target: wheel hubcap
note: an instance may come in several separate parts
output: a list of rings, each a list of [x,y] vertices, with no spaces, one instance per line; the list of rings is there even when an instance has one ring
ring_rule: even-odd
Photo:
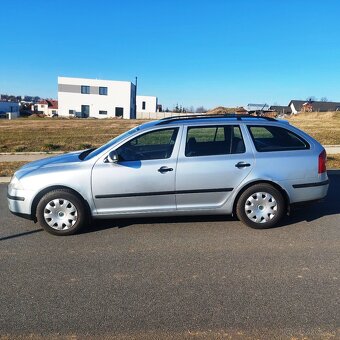
[[[245,204],[245,212],[248,218],[252,221],[258,223],[264,223],[268,222],[274,218],[277,214],[277,203],[275,199],[271,194],[264,192],[257,192],[248,197]]]
[[[44,218],[47,224],[54,229],[59,230],[66,230],[71,228],[77,221],[78,217],[78,213],[76,208],[69,200],[58,198],[60,199],[55,199],[47,203],[44,209]]]

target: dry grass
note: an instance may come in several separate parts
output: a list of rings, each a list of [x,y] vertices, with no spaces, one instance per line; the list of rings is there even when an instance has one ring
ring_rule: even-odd
[[[340,154],[332,154],[327,156],[327,168],[330,169],[340,169]]]
[[[101,120],[97,119],[57,119],[43,118],[39,119],[0,120],[0,152],[14,152],[37,151],[69,151],[99,146],[118,135],[144,122],[139,120],[105,119]]]
[[[322,144],[327,145],[340,145],[340,112],[331,112],[319,113],[313,112],[311,113],[302,113],[292,117],[288,119],[291,124],[295,126],[308,133]]]
[[[116,136],[127,130],[144,122],[145,121],[139,120],[105,119],[62,119],[37,118],[33,119],[0,120],[0,152],[50,151],[69,151],[99,146]],[[305,113],[289,118],[290,123],[307,132],[323,144],[340,144],[340,112],[335,112],[331,113]]]
[[[3,177],[12,176],[16,170],[27,162],[0,162],[0,177]]]
[[[17,169],[23,165],[27,163],[28,162],[0,162],[0,177],[6,176],[12,176]],[[335,154],[327,156],[327,168],[330,169],[340,169],[340,154]]]

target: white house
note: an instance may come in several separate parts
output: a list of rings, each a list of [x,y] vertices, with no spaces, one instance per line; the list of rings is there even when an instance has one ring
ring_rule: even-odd
[[[45,100],[41,100],[35,104],[31,105],[31,110],[36,113],[42,113],[46,115],[48,114],[48,104]]]
[[[59,116],[63,116],[70,117],[74,116],[86,118],[87,117],[103,118],[112,117],[121,117],[127,119],[132,119],[136,118],[136,106],[135,104],[136,86],[132,83],[128,81],[118,81],[80,78],[58,77],[58,112]]]
[[[142,113],[147,112],[152,113],[157,112],[157,108],[158,102],[157,97],[153,96],[141,96],[137,95],[137,100],[136,98],[137,104],[137,113]]]
[[[48,116],[53,116],[58,114],[58,101],[56,100],[51,99],[47,99],[45,100],[41,100],[31,106],[31,110],[34,112],[38,113],[42,113]]]

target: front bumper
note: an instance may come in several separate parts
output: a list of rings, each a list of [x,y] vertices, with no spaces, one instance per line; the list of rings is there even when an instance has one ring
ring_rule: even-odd
[[[8,207],[11,212],[16,215],[22,217],[33,219],[33,217],[31,213],[32,203],[34,196],[34,192],[27,190],[9,189],[7,193],[7,197]]]

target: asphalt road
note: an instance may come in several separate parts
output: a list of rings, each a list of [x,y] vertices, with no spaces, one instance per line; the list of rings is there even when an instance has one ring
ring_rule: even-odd
[[[340,278],[340,176],[331,176],[330,194],[323,203],[299,209],[286,218],[281,226],[270,230],[251,230],[232,218],[201,217],[106,221],[95,224],[85,233],[69,237],[55,237],[41,230],[39,226],[11,215],[7,210],[5,185],[0,185],[0,336],[11,338],[22,336],[40,337],[101,338],[105,337],[157,339],[162,338],[188,338],[283,339],[287,338],[340,339],[340,306],[339,302]]]

